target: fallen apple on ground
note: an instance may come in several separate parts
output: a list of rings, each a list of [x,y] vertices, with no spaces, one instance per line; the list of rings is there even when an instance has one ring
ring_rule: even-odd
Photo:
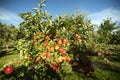
[[[11,74],[13,71],[13,66],[9,65],[11,66],[6,66],[4,69],[4,73],[7,74]]]

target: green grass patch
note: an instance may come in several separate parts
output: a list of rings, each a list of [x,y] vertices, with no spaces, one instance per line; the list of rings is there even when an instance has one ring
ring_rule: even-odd
[[[97,71],[93,73],[91,77],[93,77],[93,80],[116,80],[120,79],[120,73],[115,72],[107,70],[100,70],[102,71]],[[91,80],[92,80],[92,79],[91,78]]]
[[[13,54],[11,55],[7,55],[0,58],[0,70],[3,66],[4,67],[5,64],[14,63],[19,60],[19,55],[17,54]]]

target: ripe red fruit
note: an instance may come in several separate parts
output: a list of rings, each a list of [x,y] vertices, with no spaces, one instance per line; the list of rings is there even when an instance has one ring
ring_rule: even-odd
[[[66,51],[64,49],[61,53],[64,55],[66,55]]]
[[[66,43],[67,41],[66,37],[65,39],[64,37],[62,40],[62,43]]]
[[[54,51],[54,47],[50,47],[50,51],[53,52]]]
[[[80,36],[78,34],[74,34],[74,37],[77,38]]]
[[[57,43],[58,45],[62,45],[62,40],[58,40]]]
[[[37,45],[37,41],[34,41],[33,44],[33,46]]]
[[[88,76],[89,78],[90,74],[89,72],[85,72],[84,74],[87,78]]]
[[[35,39],[36,37],[36,35],[34,35],[33,34],[32,39]]]
[[[68,62],[72,61],[71,60],[71,58],[67,56],[66,55],[63,59]]]
[[[46,38],[47,41],[50,37],[48,35],[44,38]]]
[[[35,62],[38,63],[40,62],[40,58],[36,58]]]
[[[101,52],[97,52],[98,56],[102,55],[101,54]]]
[[[55,39],[59,36],[56,34],[52,37]]]
[[[66,54],[66,52],[63,48],[59,48],[58,51],[64,55]]]
[[[53,64],[52,67],[53,70],[57,70],[59,67],[57,64]]]
[[[112,52],[109,52],[109,55],[112,55]]]
[[[44,52],[43,50],[42,54],[43,56],[47,56],[47,52]]]
[[[13,66],[6,66],[4,69],[4,73],[7,74],[11,74],[13,71]]]
[[[44,47],[48,49],[50,47],[47,45]]]
[[[49,52],[48,51],[46,56],[48,57],[51,57],[53,55]]]
[[[59,48],[58,50],[61,54],[62,53],[64,49],[63,48]]]
[[[47,45],[50,43],[48,42],[50,41],[46,40],[43,42]]]

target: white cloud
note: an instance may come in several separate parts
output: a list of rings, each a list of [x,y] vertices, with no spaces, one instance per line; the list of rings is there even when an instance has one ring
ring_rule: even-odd
[[[112,21],[116,21],[120,22],[120,10],[118,9],[108,8],[110,9],[106,9],[95,13],[93,13],[89,15],[88,14],[88,18],[90,18],[92,23],[94,24],[98,24],[98,25],[102,22],[104,22],[102,21],[108,18],[112,18]]]
[[[20,25],[19,24],[22,20],[18,15],[3,8],[0,8],[0,21],[3,22],[7,23],[8,24],[12,24],[16,26]]]

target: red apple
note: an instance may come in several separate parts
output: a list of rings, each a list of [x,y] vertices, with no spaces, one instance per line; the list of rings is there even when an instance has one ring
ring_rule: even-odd
[[[59,46],[62,45],[62,40],[58,40],[57,43]]]
[[[99,56],[102,55],[101,52],[97,52],[98,57]]]
[[[34,35],[33,34],[32,39],[35,39],[36,37],[36,35]]]
[[[37,45],[37,41],[34,41],[33,44],[33,46]]]
[[[66,55],[66,51],[64,49],[61,53],[64,55]]]
[[[7,74],[11,74],[13,71],[13,66],[9,65],[11,66],[6,66],[4,69],[4,73]]]
[[[57,70],[59,67],[57,64],[53,64],[52,67],[53,70]]]
[[[87,78],[88,76],[89,78],[90,74],[89,72],[85,72],[84,74]]]
[[[40,58],[36,58],[35,62],[38,63],[39,63],[41,59]]]
[[[109,52],[109,55],[112,55],[112,52]]]
[[[63,48],[59,48],[58,50],[61,54],[64,50]]]
[[[47,41],[50,37],[49,36],[49,35],[46,35],[45,39],[46,38]]]
[[[53,52],[54,51],[54,47],[50,47],[50,52]]]
[[[53,55],[49,52],[47,52],[47,57],[51,57]]]
[[[43,42],[47,45],[50,43],[48,42],[50,41],[46,40]]]
[[[59,48],[58,51],[64,55],[66,55],[66,51],[62,48]]]
[[[56,34],[52,37],[55,39],[59,36]]]
[[[66,43],[67,41],[67,39],[66,38],[62,38],[62,43]]]
[[[47,56],[47,52],[43,51],[42,54],[45,58]]]
[[[74,34],[74,37],[77,38],[80,36],[78,34]]]
[[[47,45],[44,47],[48,49],[50,47]]]
[[[71,60],[71,58],[67,56],[65,57],[65,61],[70,62]]]

